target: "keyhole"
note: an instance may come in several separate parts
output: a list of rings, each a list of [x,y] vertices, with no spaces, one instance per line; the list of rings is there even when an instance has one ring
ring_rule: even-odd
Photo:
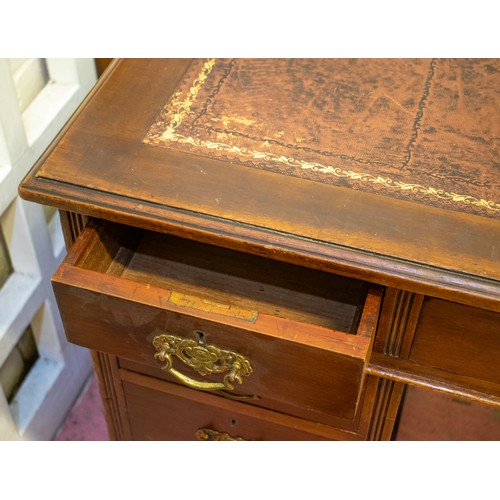
[[[197,330],[196,332],[195,330],[195,335],[196,335],[200,344],[205,345],[205,333],[201,331]]]

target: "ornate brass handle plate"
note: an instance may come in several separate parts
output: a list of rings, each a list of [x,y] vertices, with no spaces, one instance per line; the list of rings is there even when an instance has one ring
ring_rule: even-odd
[[[156,350],[155,358],[166,363],[162,368],[184,384],[195,389],[207,391],[217,391],[226,396],[238,398],[240,396],[231,396],[225,391],[233,391],[235,382],[242,384],[244,376],[252,374],[252,367],[250,361],[240,354],[211,345],[205,344],[203,340],[204,334],[199,334],[199,340],[182,338],[167,334],[161,334],[154,337],[153,344]],[[216,373],[225,373],[222,382],[208,382],[195,380],[181,373],[173,368],[173,355],[203,376]]]
[[[220,432],[212,429],[207,428],[203,428],[197,430],[195,434],[196,439],[202,441],[244,441],[244,439],[240,437],[234,437],[229,434],[224,432]]]

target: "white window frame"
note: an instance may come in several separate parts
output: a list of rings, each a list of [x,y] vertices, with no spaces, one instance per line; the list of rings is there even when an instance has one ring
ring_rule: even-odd
[[[64,244],[58,214],[47,220],[42,206],[22,200],[17,195],[18,185],[91,89],[96,80],[95,59],[46,59],[49,81],[22,113],[18,103],[15,82],[8,59],[0,59],[0,222],[10,255],[14,271],[0,290],[0,366],[29,324],[32,328],[39,353],[38,359],[10,404],[0,389],[0,440],[51,440],[91,372],[91,359],[87,350],[67,343],[49,280],[65,254]]]

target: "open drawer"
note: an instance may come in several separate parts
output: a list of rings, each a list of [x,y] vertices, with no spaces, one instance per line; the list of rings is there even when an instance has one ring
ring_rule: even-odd
[[[70,250],[53,278],[53,285],[68,340],[88,348],[117,356],[155,370],[160,378],[285,413],[337,426],[354,418],[364,379],[364,372],[379,313],[382,290],[357,280],[162,234],[106,222],[91,221]]]

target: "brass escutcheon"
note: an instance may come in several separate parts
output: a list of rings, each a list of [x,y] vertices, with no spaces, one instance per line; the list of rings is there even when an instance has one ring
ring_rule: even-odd
[[[214,345],[208,345],[203,342],[203,334],[196,332],[199,338],[195,340],[178,337],[168,334],[156,335],[152,342],[157,352],[154,357],[162,362],[166,363],[162,368],[184,384],[195,389],[207,391],[215,391],[232,398],[246,398],[250,396],[238,396],[229,394],[225,391],[233,391],[235,382],[242,384],[244,376],[249,376],[253,371],[250,361],[242,355],[235,352],[222,349]],[[181,373],[173,368],[172,356],[175,356],[185,364],[204,376],[216,373],[225,373],[222,382],[209,382],[199,381]]]

